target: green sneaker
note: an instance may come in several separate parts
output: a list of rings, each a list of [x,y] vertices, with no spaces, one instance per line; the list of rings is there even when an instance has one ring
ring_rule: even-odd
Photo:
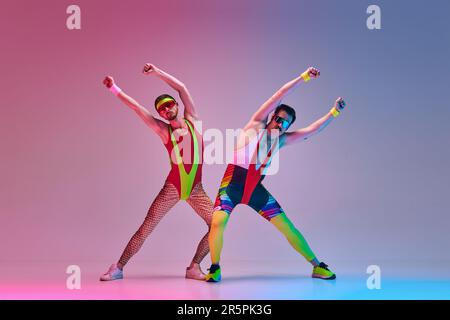
[[[206,276],[205,280],[208,282],[220,282],[221,280],[221,270],[219,265],[217,264],[212,264],[209,270],[209,272]]]
[[[336,275],[331,271],[325,263],[321,262],[319,265],[313,268],[313,272],[312,277],[314,278],[318,278],[326,280],[331,280],[336,279]]]

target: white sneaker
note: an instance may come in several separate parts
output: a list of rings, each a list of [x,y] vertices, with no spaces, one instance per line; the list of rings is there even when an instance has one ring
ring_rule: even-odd
[[[206,275],[203,273],[199,265],[194,265],[193,267],[187,268],[186,269],[186,273],[185,278],[188,279],[201,280],[205,280]]]
[[[112,264],[107,272],[100,277],[100,281],[110,281],[119,279],[123,279],[123,272],[122,270],[118,268],[117,264]]]

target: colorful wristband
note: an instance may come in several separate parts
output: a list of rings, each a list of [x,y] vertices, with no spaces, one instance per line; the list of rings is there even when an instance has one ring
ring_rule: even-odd
[[[311,78],[310,79],[309,73],[310,72],[306,71],[305,72],[301,74],[302,79],[303,77],[304,82],[308,82]]]
[[[335,119],[337,117],[340,115],[340,112],[334,107],[332,107],[332,109],[330,111]]]
[[[109,89],[113,94],[117,96],[122,90],[115,84],[113,84]]]

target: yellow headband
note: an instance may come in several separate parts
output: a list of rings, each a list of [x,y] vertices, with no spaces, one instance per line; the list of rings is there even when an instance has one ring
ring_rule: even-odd
[[[176,102],[175,100],[169,97],[167,97],[163,99],[158,102],[156,106],[156,109],[159,110],[159,109],[163,104],[167,102],[172,101]]]

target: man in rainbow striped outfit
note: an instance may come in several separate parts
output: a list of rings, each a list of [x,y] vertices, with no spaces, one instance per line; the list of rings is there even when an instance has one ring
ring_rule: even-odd
[[[288,218],[279,204],[261,183],[275,153],[282,147],[304,140],[321,131],[334,119],[339,116],[345,106],[343,98],[338,98],[329,112],[318,120],[306,127],[292,132],[286,132],[296,119],[295,110],[289,106],[281,103],[282,99],[287,95],[301,82],[307,82],[312,78],[319,78],[320,72],[316,68],[310,67],[298,77],[287,83],[282,87],[258,109],[244,128],[235,148],[232,162],[228,165],[224,175],[217,195],[209,239],[212,264],[206,278],[207,282],[219,282],[221,278],[220,257],[223,245],[223,234],[232,211],[239,204],[246,204],[275,226],[286,238],[292,247],[313,265],[312,277],[329,280],[337,278],[325,263],[319,261],[300,232]]]

